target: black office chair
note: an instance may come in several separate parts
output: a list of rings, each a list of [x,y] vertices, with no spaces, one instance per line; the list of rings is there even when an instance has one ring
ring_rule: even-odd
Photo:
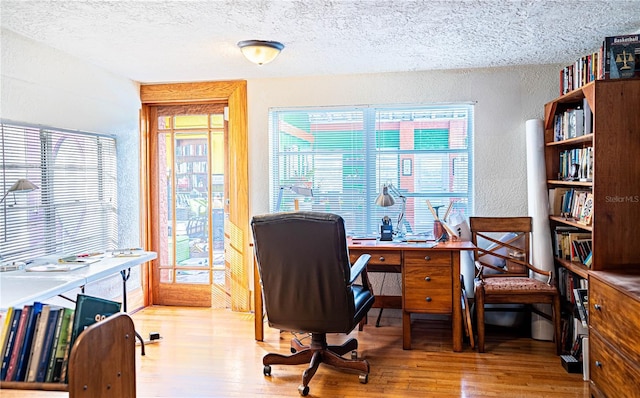
[[[349,333],[358,325],[363,325],[368,311],[374,303],[374,297],[367,278],[366,265],[371,256],[363,254],[352,267],[349,258],[344,222],[339,215],[315,212],[292,212],[254,216],[251,223],[254,239],[254,248],[263,290],[264,302],[269,325],[274,328],[311,333],[310,345],[303,345],[297,337],[291,340],[291,351],[295,354],[288,356],[272,353],[263,356],[264,373],[268,377],[271,373],[271,364],[296,365],[310,363],[302,376],[302,384],[298,388],[300,394],[305,397],[309,391],[308,385],[321,363],[348,370],[359,371],[359,381],[364,384],[368,382],[369,365],[366,360],[357,358],[358,340],[351,338],[341,345],[327,345],[327,333]],[[342,356],[351,351],[351,360]],[[354,283],[359,275],[361,284]]]

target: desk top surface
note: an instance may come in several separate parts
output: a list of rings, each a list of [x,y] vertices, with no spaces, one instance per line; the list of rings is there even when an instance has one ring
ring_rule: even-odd
[[[139,256],[131,257],[117,257],[105,256],[98,261],[72,271],[50,272],[29,272],[25,270],[9,271],[0,273],[0,309],[5,310],[10,307],[19,306],[50,298],[91,282],[96,281],[124,270],[157,258],[156,252],[142,252]],[[39,264],[50,260],[46,258],[42,260],[37,260],[32,264]]]
[[[375,239],[358,239],[348,238],[348,248],[354,250],[358,249],[373,250],[442,250],[449,251],[453,250],[457,251],[466,250],[475,250],[475,247],[472,242],[466,241],[456,241],[436,242],[432,241],[422,242],[410,242],[388,241],[382,241]]]

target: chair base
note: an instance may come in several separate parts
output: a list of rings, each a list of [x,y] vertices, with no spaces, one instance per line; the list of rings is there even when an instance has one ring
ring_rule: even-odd
[[[291,340],[291,350],[293,354],[288,356],[279,354],[272,353],[266,354],[263,358],[264,374],[269,376],[271,372],[271,365],[297,365],[309,363],[309,367],[302,373],[302,383],[298,389],[301,395],[306,396],[309,390],[308,385],[310,381],[317,371],[320,364],[324,363],[339,369],[345,370],[356,371],[360,373],[359,378],[361,383],[365,384],[368,382],[369,364],[367,360],[361,359],[356,359],[358,343],[356,339],[351,338],[341,345],[327,345],[326,334],[311,334],[311,343],[308,345],[303,345],[297,337]],[[347,352],[352,352],[352,359],[342,358]]]

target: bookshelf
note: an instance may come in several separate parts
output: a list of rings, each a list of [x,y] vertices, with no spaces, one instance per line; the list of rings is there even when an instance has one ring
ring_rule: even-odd
[[[560,206],[560,213],[551,209],[550,222],[552,236],[554,240],[555,262],[560,290],[567,295],[572,284],[581,283],[589,288],[589,312],[602,311],[602,304],[594,310],[594,298],[602,297],[602,283],[598,283],[596,278],[603,279],[606,274],[613,273],[618,276],[607,281],[626,281],[618,285],[610,282],[608,286],[620,291],[619,300],[630,300],[624,292],[630,284],[629,280],[637,280],[640,276],[640,244],[634,241],[640,218],[640,79],[611,79],[592,81],[545,104],[545,156],[547,185],[552,207],[554,202],[557,210],[558,192],[571,191],[574,199],[577,191],[584,197],[591,194],[590,223],[583,212],[586,203],[577,200],[572,204],[579,209]],[[604,322],[593,324],[589,315],[589,350],[587,358],[591,369],[602,369],[603,356],[600,349],[605,341],[617,350],[615,340],[610,337],[617,326]],[[562,252],[562,237],[567,238],[569,233],[591,235],[591,265],[577,258],[566,257],[567,246]],[[572,135],[559,133],[562,123],[559,119],[567,120],[566,114],[572,110],[588,107],[592,116],[590,129]],[[599,380],[591,379],[591,389],[593,396],[601,396],[602,383],[614,381],[599,373]],[[571,322],[577,314],[569,296],[565,304],[565,322]],[[567,160],[577,163],[578,175],[567,173]],[[640,338],[638,329],[624,331]],[[589,168],[590,173],[584,172],[585,159]],[[579,155],[588,153],[586,159]]]
[[[42,390],[53,391],[68,391],[70,398],[89,396],[93,398],[132,398],[136,396],[135,343],[135,332],[132,319],[126,313],[118,313],[90,326],[79,336],[72,349],[70,355],[68,373],[68,383],[42,383],[6,381],[0,381],[0,389]]]
[[[176,163],[176,176],[178,192],[189,193],[193,190],[203,193],[207,193],[208,179],[208,147],[206,139],[177,139],[175,151]]]

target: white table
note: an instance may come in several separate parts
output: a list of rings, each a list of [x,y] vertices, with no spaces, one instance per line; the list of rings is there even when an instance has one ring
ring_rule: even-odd
[[[99,261],[73,271],[51,272],[29,272],[25,270],[9,271],[0,273],[0,310],[4,311],[11,307],[22,306],[26,304],[31,304],[35,301],[42,301],[69,291],[76,288],[82,288],[87,284],[104,278],[120,272],[125,284],[130,268],[140,265],[157,257],[156,252],[143,252],[140,256],[132,257],[111,257],[107,255]],[[53,259],[38,259],[28,266],[39,264]],[[126,302],[126,288],[122,299]],[[123,308],[126,312],[126,304]]]

